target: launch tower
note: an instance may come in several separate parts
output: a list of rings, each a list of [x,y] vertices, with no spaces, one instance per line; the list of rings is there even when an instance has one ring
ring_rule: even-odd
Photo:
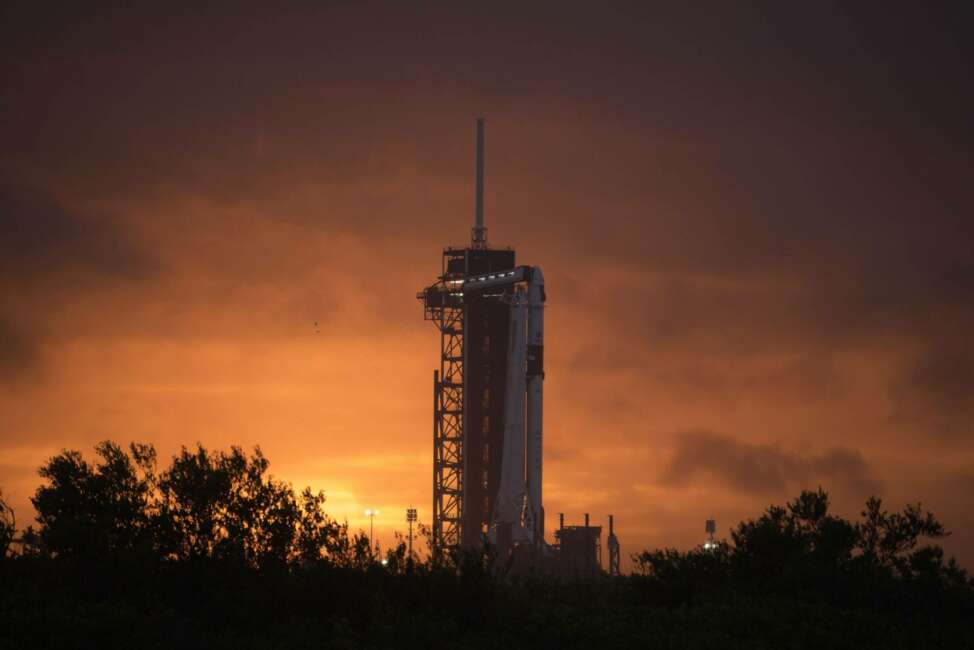
[[[433,376],[433,492],[432,546],[435,561],[460,548],[480,549],[485,535],[501,552],[522,552],[538,559],[544,543],[544,513],[542,502],[543,311],[545,296],[543,275],[539,267],[517,266],[512,248],[490,248],[484,223],[484,118],[477,118],[475,220],[469,247],[447,247],[442,252],[441,273],[435,282],[416,295],[424,305],[424,317],[435,324],[440,334],[440,363]]]

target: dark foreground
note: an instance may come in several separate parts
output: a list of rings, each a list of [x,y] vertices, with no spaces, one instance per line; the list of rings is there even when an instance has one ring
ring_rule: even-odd
[[[3,595],[0,604],[0,647],[7,648],[607,648],[974,648],[970,614],[924,606],[912,611],[887,602],[871,607],[844,607],[815,599],[716,591],[685,600],[661,598],[660,585],[643,576],[561,583],[548,580],[527,580],[512,585],[480,576],[455,577],[451,572],[420,569],[395,575],[379,568],[362,570],[322,567],[296,572],[257,573],[208,563],[172,566],[150,573],[126,571],[123,562],[81,567],[67,563],[30,560],[8,563],[3,575]]]
[[[324,495],[295,491],[266,475],[268,463],[260,454],[184,452],[157,474],[153,449],[134,445],[128,453],[107,442],[98,448],[99,461],[91,465],[75,452],[62,453],[40,469],[45,482],[34,496],[38,528],[28,530],[16,556],[7,550],[15,530],[10,517],[0,523],[0,649],[81,648],[624,648],[974,648],[974,581],[931,541],[948,534],[934,516],[915,506],[888,513],[877,498],[869,500],[858,522],[831,516],[825,492],[805,492],[784,507],[773,507],[731,530],[731,539],[710,549],[652,551],[636,555],[634,576],[575,579],[510,575],[488,548],[440,566],[408,559],[403,543],[385,553],[383,566],[365,535],[353,535],[323,512]]]

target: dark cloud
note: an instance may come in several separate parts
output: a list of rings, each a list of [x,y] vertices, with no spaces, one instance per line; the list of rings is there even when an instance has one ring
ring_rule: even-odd
[[[77,306],[104,294],[113,287],[140,286],[158,277],[160,269],[156,256],[135,240],[129,229],[112,219],[83,217],[66,209],[53,199],[10,183],[0,183],[0,346],[0,379],[11,386],[34,375],[44,366],[43,345],[54,331],[64,339],[78,332],[79,324]]]
[[[846,393],[848,381],[829,359],[818,356],[803,356],[785,362],[769,371],[762,372],[742,379],[738,382],[744,390],[774,395],[800,402],[811,403],[833,400],[841,397]]]
[[[21,376],[25,372],[33,370],[40,361],[40,351],[38,342],[23,329],[0,313],[0,382]]]
[[[968,328],[967,335],[952,345],[947,341],[931,345],[907,361],[897,377],[893,381],[889,392],[893,407],[890,419],[892,425],[902,429],[915,430],[919,428],[929,429],[949,439],[974,441],[974,346],[971,342]]]
[[[0,185],[0,231],[4,232],[0,244],[0,280],[6,282],[9,289],[28,288],[35,289],[34,283],[49,283],[62,288],[76,288],[90,280],[143,280],[154,275],[156,265],[152,256],[132,241],[131,236],[115,223],[107,219],[83,218],[66,210],[52,199],[8,185]]]
[[[819,485],[829,488],[837,486],[860,495],[875,494],[881,486],[859,451],[842,447],[831,448],[821,453],[800,453],[785,451],[776,446],[749,443],[708,431],[691,431],[676,437],[676,450],[660,478],[661,483],[673,486],[682,486],[692,483],[701,476],[713,480],[718,486],[756,495],[780,495],[794,489],[809,488]]]

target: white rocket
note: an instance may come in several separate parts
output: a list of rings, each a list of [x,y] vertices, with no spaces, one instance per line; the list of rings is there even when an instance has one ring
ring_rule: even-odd
[[[524,525],[527,492],[526,488],[525,457],[526,347],[527,296],[524,287],[517,286],[510,299],[510,322],[505,391],[505,421],[502,465],[498,492],[496,496],[492,524],[490,529],[493,542],[497,543],[497,527],[510,528],[511,541],[518,542],[529,540],[529,528]]]
[[[543,275],[540,268],[522,266],[510,271],[469,278],[464,284],[464,291],[514,285],[510,298],[510,328],[505,391],[505,423],[500,482],[494,501],[493,519],[490,528],[490,538],[497,543],[499,529],[509,529],[511,542],[527,542],[539,546],[544,538],[544,512],[542,504],[543,432],[543,345],[545,292]]]

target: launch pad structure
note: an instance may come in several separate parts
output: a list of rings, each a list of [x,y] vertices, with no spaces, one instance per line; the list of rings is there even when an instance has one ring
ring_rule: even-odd
[[[550,563],[559,548],[545,544],[542,493],[543,447],[544,322],[545,284],[540,267],[517,265],[514,249],[489,247],[484,219],[484,118],[477,118],[475,219],[469,246],[443,248],[440,274],[434,283],[416,294],[424,308],[424,318],[434,323],[440,334],[440,364],[433,374],[433,475],[432,554],[435,563],[461,550],[480,550],[487,542],[503,557],[515,557],[522,566],[542,567]],[[596,551],[601,528],[595,527],[582,537],[595,539]]]

